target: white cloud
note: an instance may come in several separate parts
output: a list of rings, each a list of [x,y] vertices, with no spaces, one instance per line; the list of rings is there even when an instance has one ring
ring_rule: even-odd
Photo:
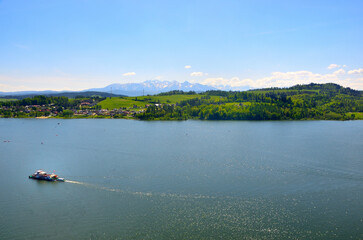
[[[350,87],[354,89],[363,89],[363,78],[353,77],[348,77],[343,69],[340,69],[331,74],[321,74],[315,73],[308,71],[284,72],[274,72],[270,74],[270,76],[265,77],[256,79],[252,79],[248,78],[244,79],[240,79],[239,77],[225,78],[221,77],[213,78],[207,78],[200,83],[222,89],[229,86],[235,89],[255,88],[278,87],[288,87],[299,84],[320,83],[335,83],[341,85],[345,87]],[[363,69],[361,71],[363,74]]]
[[[346,68],[347,66],[348,65],[343,65],[343,68]]]
[[[124,73],[123,76],[132,76],[137,74],[134,72],[126,72],[128,73]]]
[[[345,74],[345,70],[344,69],[340,69],[338,70],[333,72],[334,75]]]
[[[253,84],[253,80],[251,79],[241,79],[237,77],[233,77],[229,79],[227,79],[222,77],[219,77],[215,78],[208,78],[203,81],[202,80],[202,84],[213,86],[217,88],[222,88],[230,86],[230,87],[235,88],[241,87],[250,86]]]
[[[193,66],[187,65],[183,68],[188,69],[189,69]]]
[[[189,75],[192,76],[199,76],[197,77],[202,76],[205,74],[202,72],[193,72]]]
[[[340,67],[339,65],[335,64],[331,64],[326,68],[331,69],[332,69]]]
[[[348,74],[362,74],[363,73],[363,69],[361,68],[357,69],[356,69],[348,71]]]

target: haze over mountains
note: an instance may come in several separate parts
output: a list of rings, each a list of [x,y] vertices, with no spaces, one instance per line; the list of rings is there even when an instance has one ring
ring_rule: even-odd
[[[191,83],[187,81],[183,82],[183,83],[175,81],[166,81],[152,80],[148,80],[140,83],[133,83],[119,84],[117,83],[109,85],[103,88],[97,88],[89,89],[89,91],[107,92],[115,94],[134,96],[144,95],[151,94],[149,95],[175,90],[190,91],[201,92],[209,90],[215,90],[216,88],[210,86],[204,85],[197,83]]]
[[[89,92],[98,93],[96,92],[111,94],[131,96],[137,96],[150,94],[151,95],[174,90],[190,91],[201,92],[209,90],[215,90],[216,88],[210,86],[204,85],[197,83],[191,83],[186,81],[182,83],[181,82],[173,81],[148,80],[140,83],[131,83],[121,84],[117,83],[109,85],[103,88],[98,88],[86,89],[82,91],[73,92],[71,91],[30,91],[8,92],[0,92],[0,97],[10,96],[31,95],[58,95],[64,93],[82,93]]]

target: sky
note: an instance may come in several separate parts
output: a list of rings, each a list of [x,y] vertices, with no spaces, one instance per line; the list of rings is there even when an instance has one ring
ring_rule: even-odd
[[[113,83],[134,83],[150,80],[173,81],[199,83],[221,88],[230,87],[237,89],[273,87],[287,87],[299,84],[332,82],[363,91],[363,0],[312,0],[297,1],[293,0],[252,0],[248,1],[240,0],[175,1],[141,0],[108,1],[98,0],[0,0],[0,91],[49,90],[81,90],[91,88],[104,87]]]

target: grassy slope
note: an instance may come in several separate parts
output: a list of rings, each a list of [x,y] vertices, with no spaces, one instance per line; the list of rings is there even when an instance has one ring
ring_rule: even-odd
[[[200,98],[204,95],[199,95],[195,94],[197,95],[180,95],[158,96],[150,96],[128,97],[116,97],[108,98],[97,104],[101,105],[102,109],[107,109],[112,110],[110,109],[125,108],[129,108],[134,106],[135,105],[139,107],[145,107],[146,104],[158,103],[159,102],[162,104],[175,104],[178,102],[185,100],[196,98]],[[220,98],[213,95],[212,99],[218,100]]]
[[[355,116],[355,120],[363,120],[363,113],[361,112],[351,112],[349,113],[346,114],[350,117],[353,113]]]
[[[145,103],[137,101],[130,100],[125,98],[113,97],[112,99],[108,98],[98,103],[102,108],[103,109],[109,109],[109,110],[117,108],[125,107],[127,108],[132,107],[135,105],[142,107],[146,106],[145,105]]]

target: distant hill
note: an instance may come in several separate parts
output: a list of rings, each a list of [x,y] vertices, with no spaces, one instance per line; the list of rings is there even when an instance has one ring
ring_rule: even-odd
[[[20,95],[28,96],[32,96],[43,95],[56,94],[61,92],[56,91],[46,90],[44,91],[26,91],[8,92],[0,92],[0,97],[3,97],[10,98],[10,96],[14,98],[16,97],[14,96],[22,96]],[[66,92],[68,91],[63,91]]]
[[[288,88],[291,90],[318,90],[321,92],[330,92],[344,94],[352,95],[357,96],[362,96],[362,91],[352,89],[348,87],[346,88],[337,84],[333,83],[319,84],[313,83],[309,83],[311,84],[303,85],[296,85],[292,87]]]
[[[25,92],[0,93],[0,98],[13,99],[19,99],[30,98],[32,97],[41,95],[49,97],[54,96],[54,97],[58,97],[62,96],[70,98],[81,97],[90,97],[94,96],[107,97],[118,97],[123,96],[125,95],[111,94],[106,92],[88,91],[67,92],[44,91],[43,91],[29,91]]]
[[[306,92],[314,92],[319,93],[340,94],[345,94],[353,96],[362,96],[363,91],[357,90],[352,89],[348,87],[344,87],[340,85],[333,83],[323,83],[325,84],[309,83],[311,84],[301,85],[296,85],[291,87],[285,88],[267,88],[248,90],[251,91],[264,91],[262,92],[271,91],[289,91],[291,92],[296,91],[301,93]]]
[[[119,94],[131,96],[152,95],[164,92],[167,92],[175,90],[188,91],[203,92],[209,90],[215,90],[216,88],[209,86],[196,83],[191,83],[186,81],[182,83],[175,81],[165,81],[153,80],[150,80],[139,83],[133,83],[119,84],[117,83],[109,85],[103,88],[98,88],[88,89],[88,91],[111,92],[115,94]]]
[[[169,81],[149,80],[139,83],[131,83],[121,84],[117,83],[109,85],[103,88],[94,88],[76,92],[70,91],[53,91],[49,90],[45,91],[30,91],[8,92],[0,92],[0,98],[6,98],[21,99],[40,95],[49,96],[66,96],[71,98],[75,97],[79,95],[87,97],[93,95],[99,95],[103,97],[116,96],[131,96],[152,95],[164,92],[167,92],[175,90],[179,90],[187,92],[190,91],[199,92],[203,92],[209,90],[216,90],[216,88],[209,86],[196,83],[191,83],[186,81],[182,83],[175,81]]]

